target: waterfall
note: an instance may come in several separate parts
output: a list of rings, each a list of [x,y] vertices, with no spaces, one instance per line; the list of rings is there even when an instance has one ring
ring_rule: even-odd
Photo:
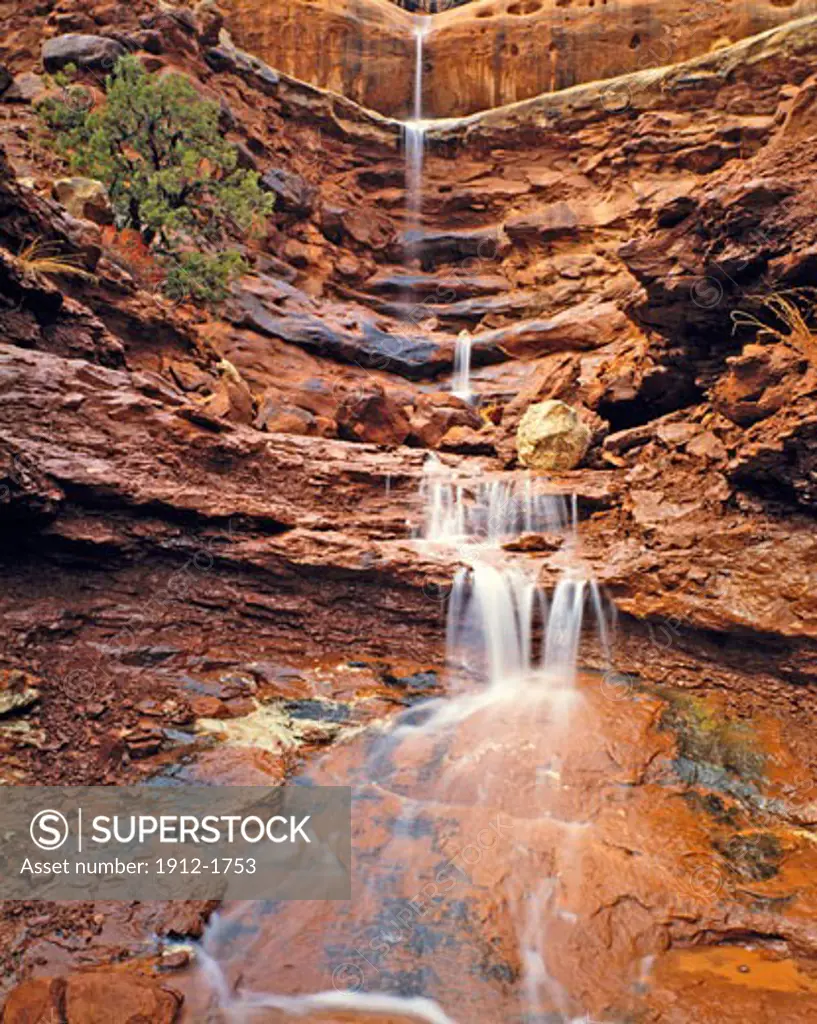
[[[433,453],[425,461],[421,487],[424,515],[421,538],[432,543],[455,543],[459,542],[496,544],[524,533],[545,533],[566,534],[575,532],[575,510],[564,496],[546,493],[530,476],[480,481],[476,483],[458,482]]]
[[[381,972],[380,946],[396,958],[393,978],[398,978],[400,927],[372,946],[376,908],[401,903],[420,887],[404,857],[404,838],[434,826],[434,809],[449,806],[453,823],[459,807],[506,808],[518,818],[556,822],[564,849],[572,831],[585,827],[579,816],[561,817],[563,737],[569,736],[582,700],[577,681],[581,639],[592,619],[604,660],[609,658],[608,614],[598,586],[573,557],[578,537],[577,499],[547,492],[547,480],[519,473],[475,480],[457,476],[432,453],[424,464],[421,488],[424,518],[415,538],[419,544],[454,547],[462,565],[455,571],[446,612],[446,695],[410,709],[382,728],[367,729],[357,777],[353,760],[336,760],[328,777],[370,802],[384,796],[392,802],[381,826],[401,807],[377,854],[389,871],[379,877],[365,856],[359,860],[353,882],[363,916],[355,917],[355,902],[330,922],[340,955],[349,958],[305,995],[306,981],[278,975],[290,992],[254,992],[241,988],[242,970],[230,972],[234,930],[216,914],[208,926],[197,960],[206,992],[230,1021],[245,1021],[267,1008],[291,1017],[396,1017],[434,1024],[456,1024],[448,1009],[423,994],[396,995],[390,969]],[[568,995],[548,970],[548,923],[559,913],[557,876],[529,882],[524,870],[525,844],[520,841],[503,848],[503,877],[517,881],[517,895],[507,901],[522,964],[518,998],[528,1020],[538,1019],[543,1003],[555,1008],[561,1024],[582,1024],[589,1019],[573,1014]],[[423,201],[424,124],[422,114],[424,41],[432,19],[420,15],[414,19],[415,60],[412,117],[405,125],[407,259],[419,231]],[[564,567],[550,594],[538,580],[536,562],[504,552],[502,544],[524,534],[549,534],[565,549]],[[452,393],[470,402],[471,336],[464,330],[456,341]],[[318,900],[288,935],[293,939],[292,964],[297,965],[299,934],[323,934],[327,922]],[[277,906],[268,925],[260,903],[258,934],[278,932],[283,908]],[[239,967],[253,956],[253,930],[240,930]],[[357,971],[352,988],[338,987],[336,973],[341,967]],[[267,964],[263,944],[257,961]]]
[[[454,361],[454,369],[452,379],[452,393],[467,402],[471,401],[473,395],[470,382],[472,341],[470,332],[464,330],[459,333],[456,342]]]
[[[477,558],[469,569],[462,569],[456,574],[449,601],[446,631],[446,662],[453,671],[465,669],[495,691],[510,694],[530,686],[551,685],[566,689],[574,684],[578,670],[580,640],[587,613],[592,613],[605,660],[609,660],[609,631],[606,611],[597,595],[596,583],[570,569],[557,581],[550,603],[543,588],[518,567],[497,565]]]
[[[424,994],[398,995],[392,992],[369,934],[373,927],[373,906],[362,893],[384,906],[406,902],[401,868],[405,838],[428,827],[427,808],[458,807],[470,795],[475,807],[504,807],[527,778],[534,781],[524,801],[508,814],[549,821],[561,830],[561,846],[569,851],[585,826],[580,818],[560,818],[562,752],[583,699],[577,681],[581,637],[588,620],[595,616],[598,641],[606,658],[608,651],[607,612],[597,585],[570,556],[549,600],[526,560],[516,565],[497,544],[484,543],[544,524],[559,528],[570,541],[575,531],[575,502],[537,493],[530,478],[484,482],[469,490],[450,481],[438,459],[429,463],[423,490],[431,506],[425,524],[459,544],[465,565],[456,571],[448,603],[446,630],[447,695],[397,717],[386,730],[370,732],[357,784],[361,799],[370,801],[377,792],[400,801],[403,809],[379,855],[390,868],[384,876],[367,877],[365,856],[354,879],[363,916],[341,915],[337,927],[351,929],[338,946],[346,957],[361,955],[360,979],[371,976],[375,988],[367,991],[361,982],[347,991],[328,988],[305,994],[238,991],[228,982],[230,933],[216,916],[208,927],[199,958],[202,980],[228,1020],[243,1021],[265,1008],[293,1017],[353,1013],[363,1019],[393,1017],[432,1024],[457,1024],[450,1009]],[[559,877],[535,877],[527,888],[517,890],[506,900],[522,963],[518,997],[528,1020],[539,1019],[542,1005],[553,1007],[561,1024],[588,1024],[590,1018],[576,1015],[568,993],[548,968],[548,946],[556,937],[550,923],[571,917],[559,904]],[[523,843],[505,848],[505,877],[511,882],[524,867],[527,848]],[[303,924],[306,933],[325,926],[319,902]],[[384,947],[394,957],[403,937],[399,927]],[[251,948],[242,940],[238,958],[252,956]],[[355,778],[332,774],[339,784],[355,784]],[[411,878],[412,864],[405,864],[406,877]],[[465,674],[464,686],[453,685]]]
[[[541,624],[547,616],[546,600],[542,591],[520,571],[506,570],[484,562],[475,562],[470,570],[461,570],[456,575],[449,601],[446,634],[446,663],[454,670],[465,666],[471,675],[481,675],[491,687],[515,687],[528,677],[533,667],[533,638],[536,619]]]
[[[404,126],[407,194],[407,219],[411,238],[419,230],[422,205],[422,171],[424,155],[424,128],[423,123],[419,122],[406,122]]]
[[[449,599],[446,632],[447,664],[456,670],[464,668],[491,687],[516,689],[537,674],[562,686],[569,686],[576,676],[582,627],[588,610],[594,616],[602,650],[609,657],[608,615],[597,583],[570,561],[553,592],[550,604],[544,591],[522,567],[499,559],[501,544],[526,533],[545,533],[564,537],[569,549],[577,537],[576,499],[543,492],[529,474],[472,483],[458,480],[433,453],[427,457],[420,488],[425,513],[420,540],[438,545],[454,545],[467,566],[455,574]]]
[[[415,52],[412,109],[412,116],[404,125],[406,200],[407,221],[409,237],[419,230],[422,207],[422,187],[424,158],[425,130],[422,113],[424,41],[431,25],[431,18],[426,15],[415,17],[413,25]],[[408,258],[412,255],[409,245]]]

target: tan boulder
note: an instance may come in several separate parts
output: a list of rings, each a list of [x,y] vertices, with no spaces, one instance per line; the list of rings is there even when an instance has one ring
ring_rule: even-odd
[[[516,444],[519,461],[528,468],[546,470],[569,470],[578,466],[587,452],[591,438],[591,430],[579,417],[574,408],[558,400],[550,400],[529,406],[517,429]]]
[[[114,217],[106,187],[103,183],[95,179],[80,177],[55,180],[52,187],[53,196],[71,215],[102,225],[113,224]]]

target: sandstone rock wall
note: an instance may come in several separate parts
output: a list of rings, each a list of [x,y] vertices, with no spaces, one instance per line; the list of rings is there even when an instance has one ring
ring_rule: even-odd
[[[433,16],[424,46],[423,111],[427,117],[460,116],[591,81],[685,60],[816,11],[816,0],[739,0],[725,5],[718,0],[664,0],[660,3],[637,0],[481,0]],[[259,5],[251,0],[227,0],[228,26],[237,43],[288,74],[338,92],[387,115],[403,118],[409,116],[415,63],[414,17],[385,0],[287,0]]]
[[[386,113],[405,113],[411,95],[414,69],[414,43],[412,33],[412,16],[386,0],[323,0],[319,5],[307,0],[274,0],[261,4],[253,0],[229,0],[224,9],[229,10],[228,28],[239,46],[261,57],[277,69],[310,83],[332,90],[368,107]]]

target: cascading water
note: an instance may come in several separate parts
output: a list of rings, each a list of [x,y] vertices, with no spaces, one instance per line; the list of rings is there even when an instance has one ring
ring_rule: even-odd
[[[330,990],[299,997],[283,996],[270,993],[257,993],[235,996],[230,990],[216,955],[211,951],[218,951],[221,929],[227,927],[216,913],[212,919],[198,954],[202,972],[217,998],[218,1007],[226,1021],[243,1024],[251,1019],[259,1020],[258,1014],[264,1010],[278,1010],[295,1017],[332,1012],[354,1011],[357,1015],[384,1017],[394,1014],[426,1024],[456,1024],[435,1002],[421,997],[407,998],[385,994],[353,994]]]
[[[510,693],[527,687],[535,674],[543,684],[551,683],[563,687],[571,686],[577,670],[580,639],[586,611],[590,609],[595,617],[601,650],[609,657],[609,629],[596,582],[567,571],[557,583],[550,603],[543,589],[518,567],[497,566],[477,558],[470,569],[461,569],[455,577],[449,604],[446,637],[447,662],[451,668],[466,666],[471,676],[481,675],[489,686]]]
[[[461,828],[489,832],[490,814],[499,806],[518,822],[543,822],[556,833],[560,849],[569,851],[585,824],[580,813],[565,806],[562,764],[569,751],[568,724],[580,698],[576,683],[581,638],[588,612],[595,616],[599,645],[606,659],[609,631],[599,588],[572,557],[578,536],[576,500],[548,493],[531,475],[498,476],[475,483],[458,479],[432,454],[425,464],[422,485],[424,515],[417,542],[454,548],[463,565],[454,576],[447,609],[446,640],[447,696],[413,707],[380,730],[368,730],[356,745],[357,760],[334,762],[331,752],[309,775],[320,784],[349,784],[368,817],[382,803],[377,821],[392,821],[390,838],[381,841],[377,859],[388,867],[382,879],[371,872],[373,860],[355,847],[352,908],[329,918],[335,940],[326,934],[327,921],[318,901],[291,912],[288,930],[285,910],[250,904],[213,917],[199,952],[199,969],[210,1010],[214,1001],[224,1020],[245,1022],[270,1009],[288,1017],[415,1020],[435,1024],[455,1024],[462,1009],[457,993],[479,976],[484,950],[480,945],[470,966],[445,970],[446,913],[437,921],[429,910],[424,930],[436,925],[443,931],[429,943],[433,961],[427,976],[413,966],[408,995],[400,973],[382,961],[383,956],[423,958],[424,942],[411,932],[404,951],[402,926],[384,928],[376,946],[371,936],[374,918],[418,887],[411,860],[402,857],[404,837],[425,835],[435,809],[443,808],[442,832],[433,839],[435,859],[452,820]],[[567,994],[548,968],[549,923],[571,916],[558,908],[559,872],[527,866],[525,841],[503,847],[498,867],[510,888],[504,903],[516,941],[520,976],[514,1018],[557,1020],[565,1024],[582,1024]],[[405,124],[408,244],[421,223],[424,146],[422,111],[424,42],[431,18],[418,16],[414,21],[415,65],[412,119]],[[322,951],[332,946],[351,958],[312,985],[295,974],[276,975],[276,992],[237,990],[248,964],[270,962],[265,935],[284,935],[286,967],[320,963]],[[525,559],[514,559],[501,545],[522,534],[553,534],[565,553],[563,573],[549,598]],[[470,401],[471,338],[463,331],[457,343],[452,391]],[[502,1010],[480,1006],[479,1021],[508,1019]],[[356,971],[352,987],[338,986],[339,969]],[[297,944],[304,943],[304,956],[297,962]]]
[[[422,114],[424,42],[432,20],[428,15],[415,16],[413,27],[414,31],[415,53],[412,107],[412,117],[404,124],[407,230],[407,258],[412,258],[411,239],[419,231],[422,209],[422,193],[425,138],[425,126]]]
[[[606,657],[609,630],[600,591],[570,553],[577,539],[575,502],[537,492],[531,477],[500,479],[470,487],[455,484],[437,458],[431,458],[424,478],[426,537],[454,547],[465,564],[455,575],[448,604],[446,632],[447,696],[411,709],[361,745],[359,775],[338,774],[328,754],[323,782],[351,784],[367,815],[372,813],[372,800],[398,801],[402,809],[378,855],[388,867],[384,881],[371,878],[371,860],[363,856],[353,881],[360,917],[340,915],[338,927],[350,930],[338,947],[360,955],[360,972],[376,989],[356,984],[349,992],[327,986],[310,994],[243,992],[239,995],[227,982],[234,934],[253,934],[253,927],[215,919],[208,930],[201,955],[201,971],[227,1020],[244,1021],[266,1008],[294,1017],[354,1014],[353,1020],[393,1018],[448,1024],[460,1021],[458,1001],[443,991],[406,996],[390,988],[382,955],[398,956],[404,936],[400,927],[386,929],[375,947],[371,937],[373,908],[397,905],[413,866],[400,855],[402,837],[425,833],[431,808],[451,808],[443,818],[469,806],[480,822],[481,808],[503,807],[518,821],[545,821],[558,837],[563,856],[572,862],[586,825],[581,811],[563,803],[562,765],[570,750],[575,713],[583,704],[576,682],[580,643],[589,612],[595,619],[599,645]],[[577,1013],[569,995],[550,970],[548,950],[559,927],[572,917],[560,904],[560,873],[542,875],[526,863],[525,843],[502,850],[502,872],[510,888],[505,902],[519,949],[518,1008],[526,1019],[546,1019],[568,1024],[583,1024],[589,1019]],[[532,528],[562,533],[567,551],[564,571],[549,600],[525,561],[516,560],[501,549],[500,542]],[[321,933],[320,904],[315,904],[315,919],[298,917],[296,935]],[[479,1020],[500,1020],[490,1010]],[[248,954],[242,943],[239,958],[244,965]],[[456,976],[444,976],[446,985],[456,985]]]
[[[469,331],[463,330],[458,335],[455,348],[454,367],[452,378],[452,393],[466,402],[471,402],[473,395],[471,384],[471,361],[472,339]]]
[[[424,516],[420,537],[432,543],[445,544],[465,542],[470,545],[481,543],[495,544],[523,533],[576,533],[576,500],[569,501],[564,496],[547,493],[529,476],[479,481],[475,484],[455,479],[436,456],[432,454],[425,461],[421,488]]]

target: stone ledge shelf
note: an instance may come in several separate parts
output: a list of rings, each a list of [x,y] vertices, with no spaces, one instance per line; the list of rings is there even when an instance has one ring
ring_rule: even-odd
[[[479,0],[432,15],[424,46],[423,109],[428,118],[459,117],[589,82],[685,61],[817,11],[817,0],[736,0],[728,5],[716,0],[660,0],[597,0]],[[237,44],[285,73],[337,93],[390,117],[408,118],[415,61],[414,34],[417,16],[385,0],[225,0],[227,25]]]

